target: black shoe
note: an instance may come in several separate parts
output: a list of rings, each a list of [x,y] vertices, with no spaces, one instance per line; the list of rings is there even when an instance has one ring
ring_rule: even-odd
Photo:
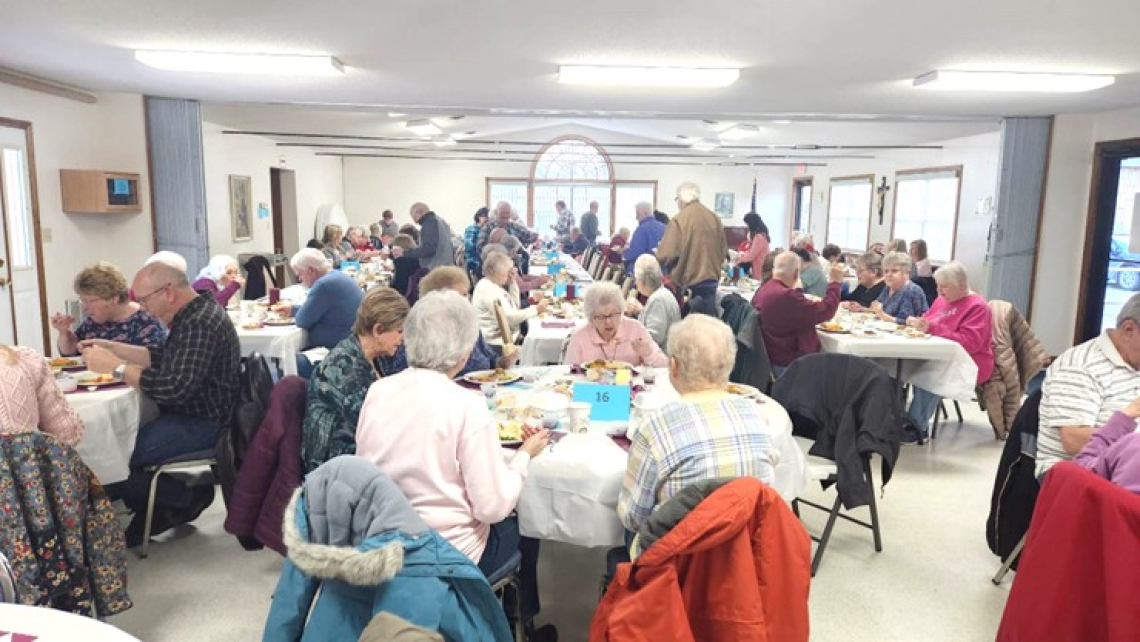
[[[550,623],[537,628],[527,625],[525,639],[529,642],[557,642],[558,638],[558,633],[556,627]]]
[[[180,519],[178,512],[170,509],[156,507],[151,526],[151,537],[161,534],[183,523]],[[144,541],[145,514],[137,511],[125,531],[126,548],[135,548],[142,545]]]
[[[909,426],[904,428],[900,443],[907,445],[923,445],[926,443],[928,435],[926,431]]]
[[[181,523],[190,523],[197,519],[213,502],[215,498],[215,491],[212,483],[191,488],[192,497],[188,507],[182,513],[183,519]]]

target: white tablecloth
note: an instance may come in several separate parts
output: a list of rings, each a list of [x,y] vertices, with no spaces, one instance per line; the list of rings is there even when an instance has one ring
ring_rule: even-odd
[[[81,640],[85,642],[139,642],[136,638],[110,625],[95,619],[44,607],[35,607],[13,604],[0,604],[0,640],[47,642],[71,642]]]
[[[968,401],[973,398],[977,375],[977,366],[960,344],[940,337],[913,339],[891,333],[879,333],[874,337],[862,337],[851,334],[835,334],[818,331],[823,350],[827,352],[846,354],[878,360],[893,360],[892,364],[884,364],[894,376],[899,359],[901,361],[901,381],[948,398]]]
[[[285,375],[297,375],[296,355],[303,350],[306,342],[306,335],[305,331],[293,325],[287,326],[268,326],[255,330],[245,329],[238,326],[237,330],[243,356],[248,356],[254,352],[258,352],[267,359],[279,359],[281,369]]]
[[[624,543],[624,530],[617,517],[616,509],[622,480],[626,471],[628,455],[605,434],[624,431],[622,425],[593,423],[588,435],[568,435],[532,462],[518,505],[520,531],[523,535],[591,547],[620,545]],[[766,396],[760,409],[775,439],[780,453],[774,486],[786,500],[794,499],[807,481],[806,457],[792,436],[792,426],[788,413],[777,403]],[[677,394],[669,383],[666,369],[658,369],[656,382],[652,389],[641,394],[651,397],[655,406],[676,399]],[[552,379],[566,376],[568,367],[542,369],[521,369],[543,373],[535,384],[539,388]],[[640,415],[636,410],[631,418],[637,424]]]
[[[563,265],[568,274],[573,278],[575,282],[592,282],[594,278],[574,258],[566,254],[560,254],[557,261]],[[548,275],[548,266],[545,264],[535,264],[536,259],[541,262],[545,260],[540,253],[535,252],[532,256],[528,270],[529,275],[535,276],[540,275]]]
[[[92,392],[76,392],[65,395],[66,400],[77,412],[83,421],[85,429],[84,436],[75,448],[103,485],[124,481],[129,474],[129,463],[139,428],[140,406],[141,395],[130,386]]]
[[[520,366],[540,366],[560,363],[562,344],[569,335],[586,323],[585,318],[575,318],[575,327],[543,328],[541,319],[533,319],[528,322],[528,333],[520,350],[519,361]],[[585,294],[586,284],[593,280],[572,257],[562,254],[560,260],[575,280],[579,298]],[[532,260],[529,271],[531,275],[546,275],[547,266],[536,266]],[[559,319],[547,319],[547,321],[562,321]]]

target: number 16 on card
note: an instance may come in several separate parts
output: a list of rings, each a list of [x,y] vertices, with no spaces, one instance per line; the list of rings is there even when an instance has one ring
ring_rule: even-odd
[[[572,385],[573,401],[578,402],[587,402],[591,404],[590,421],[628,421],[630,416],[630,397],[631,389],[629,385],[618,385],[583,383],[576,383]]]

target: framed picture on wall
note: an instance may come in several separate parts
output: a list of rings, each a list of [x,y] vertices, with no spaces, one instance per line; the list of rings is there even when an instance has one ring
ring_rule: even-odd
[[[229,175],[229,183],[233,242],[252,240],[251,185],[251,180],[250,176]]]
[[[719,217],[724,218],[732,218],[734,211],[734,193],[718,193],[715,195],[714,210]]]

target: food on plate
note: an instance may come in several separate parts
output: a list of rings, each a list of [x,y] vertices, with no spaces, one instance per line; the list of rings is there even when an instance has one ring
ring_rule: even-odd
[[[77,384],[85,386],[113,383],[115,380],[113,376],[109,374],[98,374],[92,373],[79,379]]]
[[[834,321],[830,321],[819,324],[819,328],[825,331],[834,332],[838,332],[843,331],[842,325]]]
[[[498,435],[500,440],[506,442],[516,442],[522,440],[523,422],[513,419],[498,423]]]
[[[727,392],[734,395],[747,396],[755,395],[758,391],[753,387],[745,385],[733,383],[729,383],[727,387]]]
[[[518,407],[518,399],[514,394],[508,393],[497,396],[494,400],[496,409],[503,410],[510,410]]]
[[[242,328],[249,330],[254,330],[262,328],[263,326],[262,322],[252,321],[248,321],[243,323]]]
[[[556,381],[552,389],[555,393],[561,394],[569,398],[573,398],[572,380],[565,379],[561,379]]]
[[[49,360],[49,365],[53,368],[61,368],[79,366],[83,365],[83,360],[78,358],[58,357]]]
[[[906,328],[903,333],[905,337],[912,338],[926,338],[930,335],[922,331],[915,328]]]
[[[478,383],[499,383],[512,381],[517,379],[517,376],[501,368],[498,368],[492,371],[486,371],[468,374],[469,380]]]
[[[284,317],[290,316],[292,312],[292,305],[289,303],[280,302],[270,306],[270,311]]]

